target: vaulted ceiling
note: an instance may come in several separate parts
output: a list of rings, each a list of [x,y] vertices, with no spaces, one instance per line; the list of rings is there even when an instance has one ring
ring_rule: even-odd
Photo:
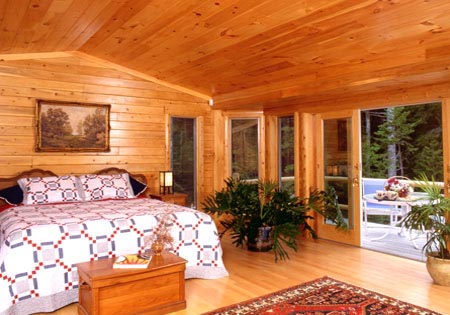
[[[218,108],[236,108],[255,105],[276,106],[290,100],[300,102],[312,99],[327,99],[351,93],[362,93],[379,89],[390,89],[448,82],[450,78],[450,0],[187,0],[0,0],[0,57],[55,52],[75,52],[79,55],[103,60],[142,74],[150,80],[164,82],[206,99],[212,98]]]

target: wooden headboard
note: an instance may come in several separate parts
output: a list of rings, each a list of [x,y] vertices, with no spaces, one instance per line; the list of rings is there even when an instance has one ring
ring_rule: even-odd
[[[35,177],[42,177],[57,176],[56,174],[52,172],[47,170],[37,169],[31,169],[33,170],[25,171],[13,177],[9,178],[0,178],[0,189],[2,189],[10,187],[17,185],[17,181],[22,178]]]
[[[11,187],[17,185],[17,180],[22,178],[35,177],[41,177],[58,176],[58,175],[49,170],[35,169],[25,171],[13,177],[9,178],[0,178],[0,189]],[[123,173],[127,173],[135,179],[147,185],[147,180],[144,174],[137,174],[129,173],[127,170],[114,167],[109,167],[111,168],[106,168],[92,173],[94,174],[103,175],[107,175]],[[0,199],[0,206],[6,205],[6,202]]]

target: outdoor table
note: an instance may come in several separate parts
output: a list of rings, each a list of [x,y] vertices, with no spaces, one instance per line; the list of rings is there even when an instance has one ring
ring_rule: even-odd
[[[394,200],[384,199],[377,199],[375,194],[367,194],[363,196],[364,200],[369,203],[378,203],[390,206],[391,210],[389,214],[390,216],[390,221],[389,228],[386,233],[379,237],[371,239],[371,241],[375,241],[380,240],[388,236],[392,229],[394,227],[398,224],[402,225],[402,220],[398,220],[398,216],[403,218],[407,213],[411,211],[411,207],[423,205],[429,202],[427,194],[422,192],[414,192],[406,198],[399,198],[399,197]],[[417,246],[413,238],[409,237],[412,243],[417,250]],[[398,234],[401,235],[402,231]]]

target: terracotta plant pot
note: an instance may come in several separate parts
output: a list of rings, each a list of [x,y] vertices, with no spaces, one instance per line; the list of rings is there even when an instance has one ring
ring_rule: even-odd
[[[431,277],[434,281],[437,284],[445,286],[450,286],[450,259],[443,259],[433,256],[433,254],[428,254],[427,257],[427,264],[426,262],[427,269]]]

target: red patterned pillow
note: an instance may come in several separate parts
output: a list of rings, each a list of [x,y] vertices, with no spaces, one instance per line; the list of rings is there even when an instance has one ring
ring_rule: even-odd
[[[97,175],[93,174],[83,175],[78,177],[80,183],[80,187],[84,195],[84,200],[96,200],[109,199],[111,198],[116,199],[120,199],[135,198],[131,187],[128,173],[122,173],[124,174],[104,175]]]
[[[78,188],[75,176],[66,175],[68,176],[39,177],[25,178],[18,180],[18,184],[22,189],[24,193],[23,203],[26,205],[54,203],[59,202],[73,202],[82,200]]]

